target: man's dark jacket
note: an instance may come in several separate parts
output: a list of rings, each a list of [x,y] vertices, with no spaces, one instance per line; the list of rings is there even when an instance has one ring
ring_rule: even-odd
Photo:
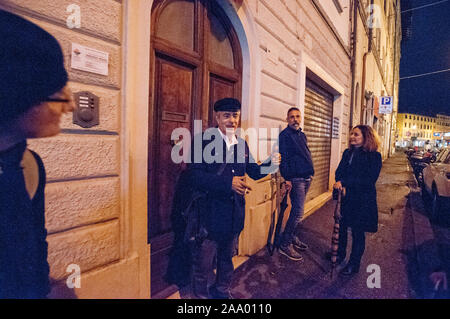
[[[45,180],[45,172],[43,164],[40,158],[36,153],[32,152],[37,162],[39,169],[39,184],[33,199],[30,198],[26,189],[22,168],[20,164],[26,147],[26,141],[0,153],[0,165],[1,169],[0,176],[0,298],[45,298],[49,291],[49,266],[47,260],[47,248],[44,210],[45,206],[44,196]]]
[[[270,161],[260,166],[254,161],[247,144],[242,138],[237,138],[238,144],[232,146],[228,152],[233,161],[228,160],[226,166],[221,175],[217,175],[218,169],[219,171],[223,163],[207,163],[203,157],[201,163],[196,163],[192,162],[189,166],[189,170],[191,183],[194,189],[204,191],[208,193],[206,214],[204,222],[206,230],[208,231],[209,237],[215,240],[220,240],[232,238],[241,232],[244,226],[245,210],[245,198],[232,190],[232,181],[234,176],[243,176],[247,173],[251,178],[256,180],[264,177],[268,174],[261,173],[262,166],[270,165]],[[218,132],[216,137],[221,139],[224,162],[227,157],[227,150],[225,142]],[[211,141],[207,140],[202,142],[202,151]],[[245,153],[239,150],[245,150]]]
[[[279,134],[279,149],[281,156],[281,161],[280,170],[281,174],[285,180],[291,180],[294,178],[306,178],[314,175],[314,169],[310,151],[307,145],[307,140],[305,135],[300,128],[299,130],[295,130],[288,126]]]

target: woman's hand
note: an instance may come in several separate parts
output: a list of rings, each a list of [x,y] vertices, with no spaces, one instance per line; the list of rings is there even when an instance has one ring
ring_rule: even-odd
[[[340,181],[337,181],[333,186],[334,189],[342,190],[343,188],[343,187]]]
[[[345,187],[343,187],[341,181],[337,181],[333,186],[333,188],[341,191],[343,197],[344,195],[345,197],[346,191]]]

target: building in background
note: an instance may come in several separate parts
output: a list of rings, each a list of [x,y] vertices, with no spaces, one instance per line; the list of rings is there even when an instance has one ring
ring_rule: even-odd
[[[437,124],[437,120],[435,117],[425,116],[417,114],[405,113],[398,113],[397,116],[396,147],[401,147],[401,148],[417,146],[422,147],[427,143],[430,143],[434,148],[436,145],[436,135],[435,135]]]
[[[434,138],[436,142],[436,144],[440,147],[447,147],[450,143],[450,116],[442,114],[437,114],[436,117],[436,128],[434,134]]]
[[[400,18],[398,1],[316,0],[182,0],[56,0],[52,1],[2,0],[0,7],[24,17],[46,29],[58,39],[63,49],[71,87],[74,93],[87,92],[98,97],[98,124],[90,127],[75,125],[71,116],[63,117],[63,133],[51,139],[30,141],[30,147],[41,155],[47,168],[46,209],[50,263],[53,288],[50,297],[109,298],[131,298],[166,297],[176,290],[165,278],[174,237],[171,218],[176,183],[183,167],[171,161],[172,131],[182,126],[194,133],[194,120],[202,120],[202,129],[214,124],[212,106],[216,100],[226,96],[235,97],[242,101],[241,127],[259,129],[284,128],[287,109],[298,105],[303,116],[302,127],[308,138],[316,173],[306,202],[305,217],[330,199],[335,171],[343,151],[347,148],[349,128],[363,122],[375,127],[383,139],[383,158],[388,155],[397,107]],[[254,191],[247,196],[245,228],[239,239],[238,255],[242,257],[254,254],[266,245],[272,214],[275,206],[275,179],[269,176],[257,182],[251,181]],[[393,113],[382,115],[376,109],[376,100],[385,95],[394,96]],[[81,267],[81,288],[70,289],[67,285],[73,274],[70,269],[73,264]],[[260,146],[251,150],[253,154],[268,153],[275,140],[260,135]],[[98,59],[80,71],[79,53],[89,52]]]

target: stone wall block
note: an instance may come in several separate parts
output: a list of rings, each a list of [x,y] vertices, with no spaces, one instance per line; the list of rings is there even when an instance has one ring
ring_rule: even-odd
[[[65,67],[69,74],[69,79],[75,81],[83,83],[116,88],[120,88],[121,82],[121,47],[86,35],[75,32],[66,27],[61,27],[56,25],[31,18],[25,17],[32,22],[40,26],[54,36],[59,42],[63,51]],[[107,76],[70,68],[71,58],[72,43],[77,43],[90,48],[108,53],[109,55],[108,75]]]
[[[285,121],[287,114],[288,109],[293,106],[271,98],[266,96],[261,96],[261,115],[269,117],[283,121]]]
[[[276,97],[280,99],[285,103],[294,104],[296,103],[296,90],[295,90],[276,79],[264,73],[261,78],[261,92]]]
[[[91,224],[119,217],[120,209],[120,192],[119,177],[110,178],[65,182],[51,183],[47,184],[45,196],[46,202],[46,227],[49,234],[77,227]]]
[[[286,125],[286,121],[284,120],[276,120],[264,117],[261,117],[259,120],[259,127],[262,128],[279,128],[280,125],[282,130],[283,129],[284,129]],[[271,131],[268,131],[269,133],[268,133],[270,137],[270,132]]]
[[[116,1],[110,0],[38,0],[3,0],[2,3],[13,9],[25,10],[41,17],[60,23],[67,25],[67,19],[73,14],[73,10],[67,12],[68,6],[74,4],[80,6],[81,25],[80,30],[85,32],[92,33],[112,41],[121,42],[121,4]]]
[[[119,161],[119,136],[113,136],[81,135],[62,134],[51,138],[41,139],[32,139],[28,140],[29,148],[37,152],[43,160],[46,169],[47,177],[47,181],[66,179],[75,179],[87,177],[118,175],[120,170]]]
[[[50,276],[52,281],[60,280],[73,273],[67,273],[67,267],[73,263],[79,266],[82,274],[94,268],[114,262],[120,259],[119,230],[119,220],[113,220],[113,221],[81,228],[66,232],[51,235],[47,237],[48,247],[48,261],[50,265]]]
[[[258,23],[262,26],[275,37],[285,46],[289,49],[293,51],[297,52],[298,48],[298,41],[297,37],[294,33],[296,32],[294,24],[290,30],[280,21],[285,21],[281,17],[273,15],[273,12],[279,12],[269,10],[266,6],[260,5],[258,13]]]

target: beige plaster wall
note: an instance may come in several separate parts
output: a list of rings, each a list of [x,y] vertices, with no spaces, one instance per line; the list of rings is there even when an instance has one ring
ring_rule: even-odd
[[[252,20],[254,29],[246,28],[247,41],[258,43],[258,48],[250,58],[260,61],[260,68],[256,70],[256,80],[260,85],[251,93],[257,96],[257,118],[248,122],[248,127],[267,128],[285,128],[286,111],[294,105],[304,109],[305,56],[309,57],[308,67],[313,67],[321,72],[324,80],[337,91],[335,110],[341,121],[341,128],[348,127],[351,79],[350,66],[350,58],[335,37],[325,21],[309,1],[282,0],[278,1],[258,0],[247,0],[239,8],[235,6],[241,21]],[[273,179],[267,177],[259,181],[248,180],[255,189],[247,198],[245,226],[240,238],[239,254],[250,255],[263,248],[267,241],[267,237],[272,215],[275,208]],[[341,130],[341,137],[334,146],[330,169],[333,174],[341,154],[341,144],[347,143],[347,130]],[[343,21],[334,21],[341,31],[349,28],[347,19],[347,26],[342,26]],[[310,211],[319,208],[321,203],[309,203]],[[329,197],[325,194],[318,200],[322,203]]]
[[[146,234],[147,209],[132,211],[129,202],[133,194],[130,188],[129,158],[130,153],[126,106],[123,89],[124,83],[130,82],[124,71],[124,41],[128,42],[128,19],[121,1],[111,0],[45,0],[41,1],[25,0],[3,0],[0,7],[22,16],[46,29],[59,41],[64,53],[65,65],[69,75],[69,85],[73,92],[90,91],[99,97],[100,111],[100,125],[87,129],[72,124],[72,114],[64,115],[61,122],[62,134],[51,138],[29,140],[29,148],[36,151],[42,157],[47,173],[46,202],[46,224],[48,235],[50,273],[52,285],[51,298],[136,298],[149,297],[149,258]],[[70,68],[71,42],[77,43],[109,53],[108,76],[77,70]],[[81,10],[81,28],[68,28],[65,21],[71,13],[66,11],[69,4],[79,5]],[[67,272],[69,264],[77,264],[81,271],[81,288],[69,289],[65,280],[74,272]],[[146,228],[136,227],[132,223],[139,223]]]

